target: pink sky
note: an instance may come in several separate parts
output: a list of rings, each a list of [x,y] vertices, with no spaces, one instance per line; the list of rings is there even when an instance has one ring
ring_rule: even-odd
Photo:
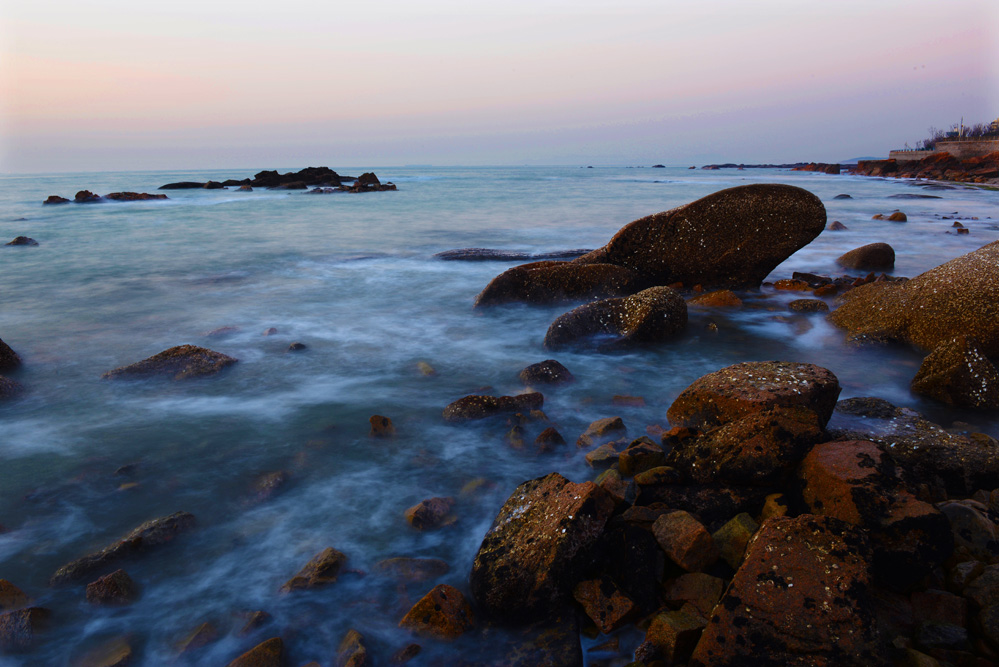
[[[0,5],[0,172],[264,166],[434,164],[701,164],[711,161],[831,161],[881,153],[925,137],[927,127],[993,120],[999,113],[999,6],[994,0],[841,2],[773,1],[744,2],[558,1],[470,3],[449,1],[353,3],[198,2],[143,3],[116,1],[13,0]]]

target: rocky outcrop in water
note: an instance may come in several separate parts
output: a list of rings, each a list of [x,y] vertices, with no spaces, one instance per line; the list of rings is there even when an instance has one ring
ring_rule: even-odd
[[[841,173],[841,164],[817,163],[812,162],[801,166],[796,166],[791,168],[792,171],[818,172],[833,175],[837,175]]]
[[[845,268],[866,271],[878,271],[893,270],[895,262],[895,251],[889,244],[880,242],[866,245],[849,251],[836,259],[837,264]]]
[[[511,268],[493,279],[476,298],[474,305],[477,308],[515,302],[545,304],[572,301],[582,301],[633,294],[646,286],[642,278],[634,271],[625,267],[608,264],[588,264],[582,265],[564,262],[544,261]]]
[[[105,195],[104,198],[115,201],[137,201],[160,200],[164,200],[168,199],[167,195],[161,194],[155,194],[131,192],[116,192]]]
[[[653,287],[629,296],[602,300],[582,305],[556,319],[550,326],[544,340],[545,348],[557,349],[576,344],[618,344],[658,342],[671,338],[684,330],[687,323],[687,308],[683,297],[676,291],[667,287]]]
[[[519,379],[527,386],[536,385],[560,385],[572,383],[575,379],[573,375],[566,367],[556,360],[550,359],[526,367],[518,375]]]
[[[532,410],[540,410],[543,404],[543,395],[537,392],[533,392],[514,396],[505,396],[469,395],[449,404],[443,411],[444,420],[453,423],[457,423],[482,419],[499,415],[512,414],[519,412],[528,413]]]
[[[137,378],[156,376],[169,376],[176,380],[210,376],[237,362],[238,360],[218,352],[192,345],[181,345],[166,350],[142,361],[106,372],[102,377],[106,379]]]
[[[237,179],[227,179],[221,182],[211,181],[206,182],[182,181],[163,185],[158,189],[220,189],[226,187],[236,187],[241,191],[251,191],[255,188],[263,188],[283,190],[305,190],[311,187],[313,193],[321,193],[343,191],[358,192],[391,191],[397,189],[396,185],[389,183],[382,183],[374,173],[368,172],[355,179],[349,176],[342,176],[327,167],[309,167],[296,172],[282,174],[275,170],[260,171],[251,178]],[[345,186],[343,181],[354,181],[351,186]]]
[[[974,183],[999,183],[999,151],[982,156],[959,159],[946,152],[937,152],[921,159],[898,161],[894,159],[882,160],[860,160],[852,173],[869,176],[874,176],[969,182]]]
[[[15,238],[10,242],[4,245],[11,246],[38,246],[39,244],[36,240],[29,237],[19,236]]]
[[[448,261],[529,261],[558,260],[573,259],[591,252],[593,249],[574,249],[544,253],[533,253],[515,252],[484,248],[462,248],[435,253],[433,258]]]
[[[13,370],[19,367],[22,362],[18,354],[1,339],[0,340],[0,372],[4,372]]]

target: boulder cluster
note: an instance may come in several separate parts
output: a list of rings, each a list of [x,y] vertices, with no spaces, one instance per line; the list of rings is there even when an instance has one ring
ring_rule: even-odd
[[[954,158],[949,152],[937,152],[921,159],[900,161],[894,159],[882,160],[860,160],[852,173],[869,176],[875,176],[924,179],[942,181],[956,181],[976,183],[999,183],[999,152],[993,152],[985,155],[963,159]]]
[[[264,170],[250,178],[203,182],[193,181],[176,182],[163,185],[158,189],[218,189],[235,187],[240,191],[251,191],[255,188],[261,188],[283,190],[307,190],[311,187],[310,193],[323,193],[339,191],[352,192],[388,191],[397,189],[393,183],[382,184],[374,173],[367,172],[358,177],[342,176],[333,170],[325,167],[309,167],[296,172],[282,174],[275,170]],[[345,181],[353,182],[348,185]]]
[[[133,192],[116,192],[101,196],[94,193],[88,190],[77,191],[73,201],[57,195],[51,195],[42,203],[46,205],[54,205],[70,203],[71,201],[78,204],[85,203],[95,203],[107,201],[131,201],[164,200],[168,199],[167,195],[161,194],[153,194]]]

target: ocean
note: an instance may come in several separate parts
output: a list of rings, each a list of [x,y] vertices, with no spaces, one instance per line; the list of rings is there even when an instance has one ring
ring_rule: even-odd
[[[130,636],[138,665],[223,664],[269,636],[284,636],[293,664],[330,661],[345,631],[356,627],[380,662],[411,641],[424,646],[414,665],[493,657],[496,648],[474,633],[452,644],[414,638],[396,626],[409,607],[437,582],[467,591],[467,578],[477,547],[499,508],[518,483],[556,471],[577,482],[596,477],[573,442],[593,419],[621,415],[632,438],[665,421],[668,406],[692,380],[734,362],[773,359],[814,363],[833,370],[843,388],[841,397],[876,396],[919,411],[946,426],[957,420],[997,437],[999,421],[984,414],[946,410],[908,390],[922,355],[902,347],[855,348],[820,314],[792,314],[785,305],[802,294],[764,289],[739,310],[692,310],[686,334],[665,344],[623,350],[548,352],[541,344],[549,324],[573,305],[471,308],[476,295],[493,277],[519,262],[441,261],[435,253],[468,246],[534,253],[600,247],[624,224],[720,190],[745,183],[785,182],[814,192],[847,231],[827,231],[775,269],[770,279],[789,278],[794,270],[842,276],[834,260],[849,249],[881,240],[896,249],[896,275],[912,276],[999,238],[999,192],[968,188],[928,189],[909,181],[764,169],[724,170],[581,167],[345,167],[328,165],[344,175],[372,171],[399,186],[396,192],[310,196],[294,191],[178,190],[165,201],[42,206],[49,194],[71,198],[78,190],[151,192],[166,182],[251,177],[259,168],[215,171],[0,175],[0,244],[22,235],[37,239],[39,247],[0,247],[0,337],[23,358],[23,367],[7,375],[27,388],[23,396],[0,404],[0,573],[53,613],[51,626],[29,654],[0,657],[3,665],[64,665],[112,637]],[[198,526],[161,549],[121,564],[142,589],[137,603],[102,609],[86,603],[82,584],[51,589],[47,581],[59,566],[110,544],[144,521],[179,511],[193,512]],[[550,357],[569,367],[577,382],[545,392],[544,413],[569,443],[561,452],[538,455],[529,444],[544,426],[531,424],[526,448],[511,447],[502,421],[455,426],[442,421],[442,408],[468,393],[506,395],[523,391],[519,370]],[[186,382],[101,380],[101,374],[183,343],[204,346],[240,359],[217,377]],[[347,572],[328,588],[280,595],[280,586],[326,546],[347,554]],[[402,583],[375,572],[378,561],[397,556],[443,559],[451,570],[421,583]],[[453,525],[418,531],[403,518],[406,508],[435,495],[455,498]],[[177,659],[177,644],[205,621],[217,627],[218,639]],[[288,480],[272,497],[261,498],[254,486],[263,475],[284,470]],[[392,438],[369,437],[371,415],[390,416],[398,433]],[[243,613],[261,610],[272,617],[263,628],[242,637]],[[871,220],[897,208],[908,214],[907,223]],[[642,396],[645,405],[615,405],[614,395]],[[971,229],[968,235],[953,234],[953,219]],[[584,649],[606,638],[584,638]]]

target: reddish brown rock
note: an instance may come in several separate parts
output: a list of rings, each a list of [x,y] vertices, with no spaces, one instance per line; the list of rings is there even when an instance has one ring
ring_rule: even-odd
[[[774,282],[773,285],[774,289],[785,291],[807,291],[811,289],[810,285],[806,281],[793,279],[781,279]]]
[[[719,550],[720,557],[734,569],[738,568],[742,561],[748,543],[759,528],[759,524],[747,513],[741,513],[730,520],[712,534],[713,539]]]
[[[583,608],[586,614],[600,630],[603,634],[609,634],[629,621],[632,616],[637,610],[635,603],[617,587],[611,579],[605,577],[598,579],[584,581],[577,584],[573,591],[573,597]]]
[[[706,620],[700,616],[691,614],[684,611],[665,611],[657,614],[653,617],[646,633],[645,641],[654,648],[657,656],[662,658],[668,664],[683,663],[688,659],[696,646],[706,625]]]
[[[633,441],[619,456],[618,466],[621,476],[630,477],[665,464],[666,455],[662,448],[645,435]]]
[[[680,394],[666,413],[672,425],[704,429],[724,424],[749,414],[777,407],[805,406],[815,412],[819,419],[819,426],[824,428],[835,406],[840,389],[836,376],[826,369],[810,364],[774,361],[770,362],[746,362],[727,367],[698,379]]]
[[[328,547],[314,557],[292,578],[282,586],[281,591],[285,593],[296,590],[311,589],[330,584],[336,581],[343,566],[348,558],[342,553],[335,549]]]
[[[726,587],[726,582],[722,579],[707,574],[694,572],[682,575],[664,586],[664,596],[667,602],[679,607],[689,603],[700,614],[705,618],[709,618],[710,613],[721,597]]]
[[[451,510],[455,502],[454,498],[448,497],[433,497],[422,501],[406,510],[405,515],[407,521],[410,525],[419,530],[427,530],[437,528],[452,522]]]
[[[369,434],[370,437],[381,438],[388,438],[396,436],[396,430],[390,418],[379,415],[374,415],[369,418],[371,428]]]
[[[74,203],[93,203],[101,201],[102,199],[99,195],[87,190],[83,190],[77,192],[74,198]]]
[[[22,609],[0,613],[0,653],[17,652],[27,651],[32,647],[38,636],[47,629],[50,613],[48,609],[37,607],[30,607]]]
[[[135,601],[138,597],[139,592],[138,587],[127,573],[122,568],[112,573],[104,576],[86,586],[86,598],[89,603],[97,605],[128,605]]]
[[[50,195],[42,204],[49,205],[53,205],[69,203],[70,200],[60,196],[54,195]]]
[[[279,636],[265,641],[230,662],[226,667],[284,667],[284,650],[283,641]]]
[[[178,512],[171,515],[151,520],[140,525],[123,538],[100,551],[72,562],[59,568],[50,580],[51,585],[57,585],[82,578],[94,571],[105,567],[123,558],[135,556],[172,542],[177,536],[193,527],[195,523],[194,516],[186,512]]]
[[[602,444],[622,437],[626,432],[626,428],[621,417],[609,417],[596,420],[589,425],[582,435],[580,435],[576,443],[578,447],[583,447],[587,448]]]
[[[401,581],[415,583],[435,579],[449,572],[450,566],[443,560],[431,558],[416,558],[400,557],[379,561],[374,567],[374,571],[393,577]]]
[[[416,633],[448,640],[456,638],[473,626],[474,618],[471,606],[457,588],[444,584],[439,584],[418,601],[399,623],[399,627],[408,629]]]
[[[700,571],[714,563],[719,558],[719,551],[711,535],[704,526],[688,512],[678,510],[660,516],[653,525],[652,530],[661,548],[672,561],[688,572]]]
[[[16,352],[0,339],[0,372],[5,372],[13,370],[19,367],[22,362]]]
[[[869,547],[859,531],[833,518],[803,515],[795,518],[774,518],[766,521],[750,544],[746,557],[708,623],[690,661],[692,667],[727,665],[868,665],[885,664],[867,590],[870,579],[868,569]]]
[[[591,557],[591,551],[615,505],[604,491],[590,481],[576,485],[555,472],[547,476],[526,482],[516,489],[500,511],[483,541],[475,558],[470,577],[471,591],[485,614],[511,623],[522,624],[553,613],[564,603]]]
[[[102,377],[106,379],[159,376],[169,376],[176,380],[210,376],[237,362],[235,358],[208,349],[190,345],[181,345],[166,350],[142,361],[106,372]]]
[[[732,290],[717,290],[693,297],[687,301],[688,306],[707,307],[715,308],[720,307],[736,308],[740,307],[744,304]]]
[[[590,467],[597,469],[609,468],[618,462],[620,453],[618,448],[619,444],[623,446],[624,440],[620,441],[613,441],[600,446],[592,450],[585,455],[585,460]]]
[[[274,497],[284,490],[290,478],[289,472],[280,470],[260,475],[254,482],[252,486],[252,498],[254,502],[264,502]]]
[[[630,487],[627,481],[623,479],[619,471],[614,469],[607,469],[595,479],[595,483],[603,489],[611,497],[618,508],[628,504],[630,499]]]
[[[834,221],[828,225],[827,229],[831,231],[844,231],[849,229],[845,225],[838,221]]]
[[[977,341],[967,336],[959,336],[940,345],[924,359],[911,384],[912,390],[953,406],[989,410],[999,410],[999,372],[993,364],[979,349]]]
[[[482,419],[498,415],[511,414],[518,412],[528,412],[532,410],[540,410],[543,404],[543,395],[537,392],[511,396],[502,396],[498,397],[483,395],[470,395],[452,403],[444,409],[443,414],[445,421],[455,423]]]
[[[801,312],[805,313],[816,312],[825,312],[829,310],[828,306],[824,301],[817,299],[795,299],[788,303],[788,309],[795,312]]]
[[[896,211],[888,216],[887,220],[895,222],[906,222],[907,218],[906,214],[900,211]]]
[[[668,507],[684,507],[698,516],[705,525],[715,527],[737,514],[745,512],[755,516],[759,513],[770,489],[759,487],[733,487],[717,484],[686,484],[677,478],[682,476],[674,469],[665,467],[651,470],[635,478],[636,486],[636,496],[635,503],[639,505],[652,505],[660,503]],[[652,479],[646,483],[642,478],[658,471],[667,471],[660,479]]]
[[[525,368],[520,372],[518,377],[524,384],[529,386],[541,384],[544,385],[559,385],[572,383],[575,379],[571,372],[564,366],[556,360],[550,359],[529,366]]]
[[[673,289],[666,287],[652,287],[627,297],[610,298],[585,304],[558,317],[550,326],[545,336],[544,345],[547,349],[557,349],[576,344],[622,344],[659,342],[674,337],[685,329],[687,324],[687,308],[682,296]]]
[[[408,644],[408,645],[400,649],[393,654],[390,659],[390,664],[406,664],[417,656],[422,651],[422,647],[418,644]]]
[[[0,579],[0,612],[16,610],[29,605],[31,601],[29,597],[16,586],[6,579]]]
[[[221,634],[215,624],[211,622],[204,622],[195,628],[185,636],[177,643],[176,647],[178,655],[188,656],[200,649],[219,640]]]
[[[847,252],[836,259],[837,264],[845,268],[863,271],[878,271],[893,270],[895,262],[895,251],[889,244],[880,242],[866,245]]]
[[[341,641],[338,648],[334,663],[335,667],[364,667],[369,664],[369,658],[363,635],[354,629],[350,629]]]
[[[129,637],[122,636],[114,638],[99,645],[72,662],[73,667],[125,667],[133,663],[134,654]]]
[[[548,427],[537,436],[534,443],[539,452],[552,452],[567,444],[562,435],[553,427]]]
[[[542,261],[512,268],[494,278],[475,299],[475,308],[514,302],[545,304],[573,301],[586,301],[633,294],[647,286],[637,272],[626,267],[609,264],[582,264],[554,261]]]

